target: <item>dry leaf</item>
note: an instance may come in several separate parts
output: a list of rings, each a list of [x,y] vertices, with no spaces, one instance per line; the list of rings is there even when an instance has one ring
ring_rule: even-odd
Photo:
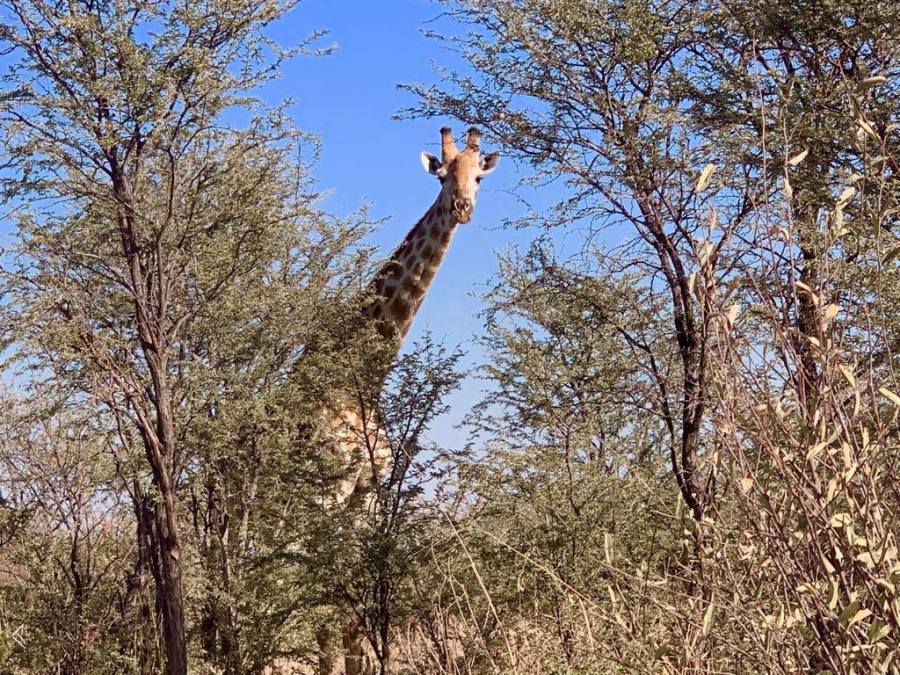
[[[872,611],[868,609],[862,609],[856,612],[847,626],[851,626],[871,615]]]
[[[728,321],[729,326],[733,326],[740,312],[740,305],[736,303],[729,308],[726,316]]]
[[[696,186],[696,191],[699,192],[703,191],[708,185],[711,177],[716,167],[711,163],[705,166],[698,179]]]
[[[873,76],[863,79],[860,84],[862,88],[868,88],[887,83],[887,78],[882,75],[876,75],[878,76]]]
[[[856,385],[854,376],[851,369],[843,365],[839,365],[838,367],[840,371],[851,386],[855,388]]]
[[[847,204],[856,194],[857,192],[856,188],[851,186],[844,189],[837,199],[836,207],[840,208]]]
[[[890,390],[884,387],[880,387],[878,391],[886,398],[888,399],[897,406],[900,407],[900,396],[899,396]]]
[[[806,149],[794,156],[787,161],[790,166],[796,166],[800,163],[807,157],[808,153],[808,149]]]

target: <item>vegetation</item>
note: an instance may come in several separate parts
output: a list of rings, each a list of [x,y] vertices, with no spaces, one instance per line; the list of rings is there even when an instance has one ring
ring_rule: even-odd
[[[399,357],[385,379],[374,352],[391,349],[358,323],[371,270],[365,212],[341,221],[323,211],[297,144],[315,143],[252,95],[290,55],[315,52],[316,35],[290,51],[269,44],[262,31],[290,9],[290,3],[76,2],[0,0],[6,70],[0,95],[1,183],[17,242],[2,258],[2,320],[7,371],[0,439],[0,673],[343,673],[338,624],[350,621],[355,663],[372,673],[900,672],[900,492],[900,229],[900,21],[893,3],[642,0],[447,0],[456,33],[431,36],[461,53],[467,66],[436,85],[407,85],[418,101],[405,115],[451,117],[479,126],[533,171],[532,186],[553,182],[564,197],[553,207],[521,217],[543,231],[530,248],[501,256],[485,314],[483,375],[492,393],[468,413],[471,442],[465,449],[433,447],[426,433],[461,380],[457,354],[426,338]],[[350,396],[375,420],[392,457],[361,510],[335,508],[332,495],[348,474],[321,411]],[[553,247],[553,233],[564,229],[578,254]]]

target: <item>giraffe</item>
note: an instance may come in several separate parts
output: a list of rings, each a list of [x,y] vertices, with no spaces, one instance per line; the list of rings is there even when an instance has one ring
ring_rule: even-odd
[[[362,311],[362,321],[373,326],[390,345],[386,358],[389,362],[397,355],[448,248],[458,225],[468,223],[472,218],[478,190],[483,177],[495,171],[500,155],[496,151],[482,155],[480,147],[481,132],[473,127],[468,130],[465,147],[459,151],[449,127],[440,129],[441,141],[441,158],[426,152],[421,152],[421,161],[425,170],[439,180],[441,188],[435,201],[405,237],[374,277],[369,288],[371,299]],[[359,405],[343,405],[329,413],[329,426],[334,449],[347,469],[346,476],[338,485],[333,496],[335,503],[343,508],[359,511],[391,458],[391,450],[379,432],[377,419],[371,419]],[[358,675],[366,670],[362,639],[355,623],[350,621],[342,628],[343,664],[332,662],[328,659],[321,664],[320,673]],[[324,654],[331,649],[324,635],[319,644]],[[385,374],[390,363],[380,364]]]
[[[396,356],[450,244],[458,225],[468,223],[473,215],[478,190],[483,177],[494,171],[499,161],[498,151],[482,155],[480,149],[481,132],[473,127],[468,130],[466,145],[462,151],[458,150],[450,128],[444,126],[441,131],[441,158],[426,152],[421,152],[421,161],[425,170],[439,180],[442,188],[433,204],[407,234],[388,260],[375,275],[369,287],[371,300],[363,310],[363,321],[371,323],[392,347],[387,356],[388,361]],[[360,454],[357,445],[367,437],[377,436],[377,430],[369,428],[364,414],[354,405],[337,410],[331,424],[341,456],[350,457]],[[337,502],[357,505],[371,486],[374,472],[363,467],[359,470],[340,483],[334,497]],[[383,461],[382,449],[376,449],[376,460]]]
[[[441,159],[424,152],[420,154],[424,169],[441,182],[442,188],[437,198],[420,221],[412,228],[373,281],[374,299],[365,312],[368,317],[376,322],[384,338],[402,340],[410,328],[412,321],[445,254],[458,224],[471,221],[480,180],[495,169],[499,159],[499,153],[490,153],[482,157],[480,151],[480,132],[473,127],[469,131],[465,149],[458,151],[450,129],[445,127],[441,129]]]

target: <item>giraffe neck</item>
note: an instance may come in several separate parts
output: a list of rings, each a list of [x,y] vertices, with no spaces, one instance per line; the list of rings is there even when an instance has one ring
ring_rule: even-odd
[[[450,201],[442,192],[426,213],[410,231],[375,277],[373,288],[376,297],[366,310],[368,318],[377,322],[378,330],[384,337],[402,340],[406,335],[449,245],[459,222],[451,215]]]

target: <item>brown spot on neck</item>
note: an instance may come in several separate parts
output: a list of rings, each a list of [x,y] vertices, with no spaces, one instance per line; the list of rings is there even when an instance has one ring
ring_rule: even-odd
[[[390,260],[382,267],[375,279],[373,289],[378,296],[369,307],[367,315],[377,321],[379,332],[386,337],[404,337],[411,324],[413,318],[420,306],[451,239],[457,223],[450,214],[449,206],[443,204],[444,197],[443,192],[426,213],[407,234],[401,243],[393,253]]]

